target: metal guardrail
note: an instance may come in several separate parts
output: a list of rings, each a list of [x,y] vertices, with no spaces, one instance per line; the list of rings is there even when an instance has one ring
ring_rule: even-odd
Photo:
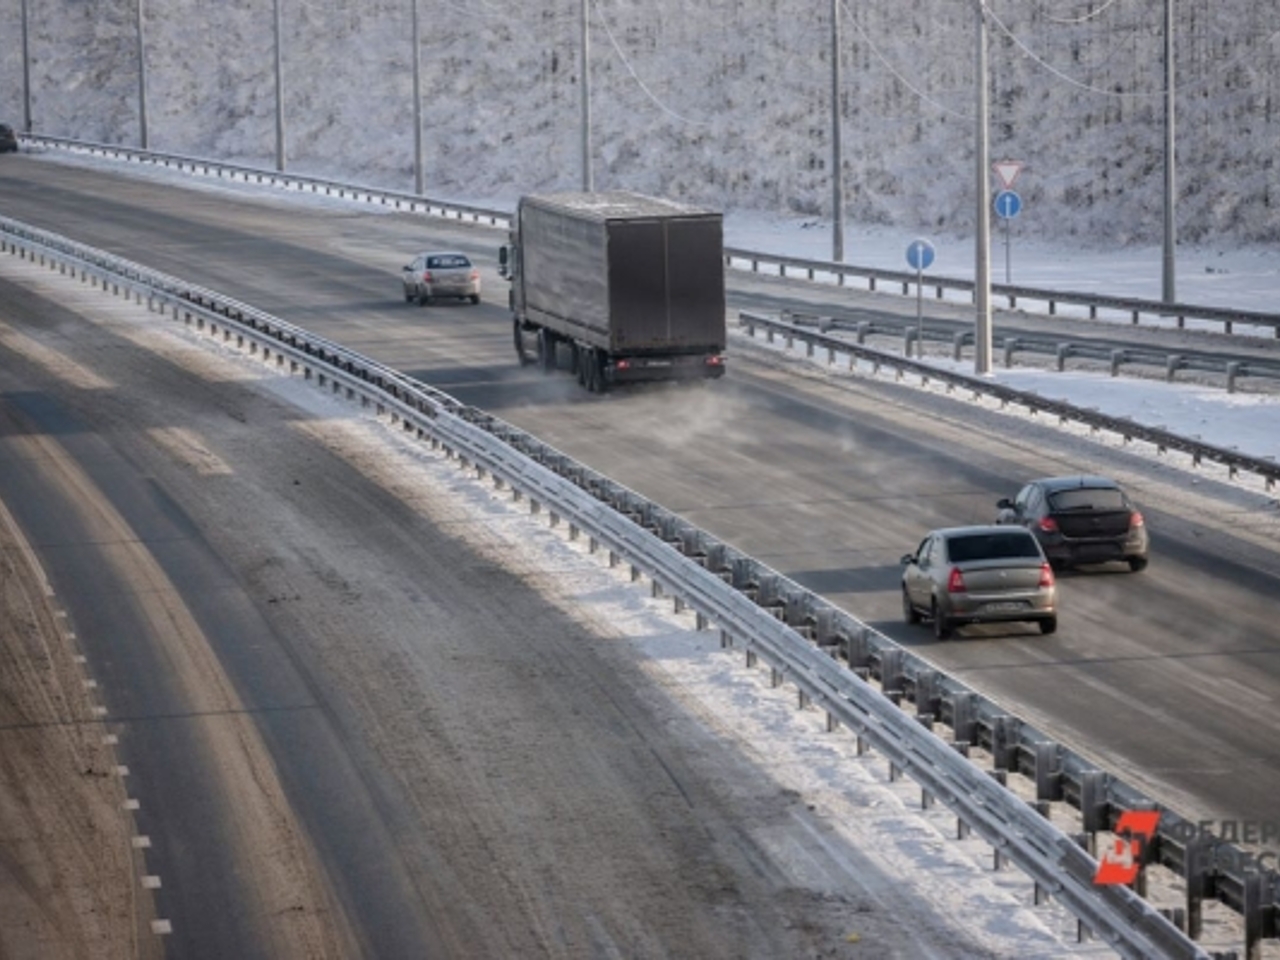
[[[367,406],[445,451],[481,479],[487,474],[537,512],[545,506],[553,524],[566,519],[572,539],[586,531],[593,551],[606,546],[611,565],[629,561],[633,581],[646,574],[655,591],[695,610],[698,628],[720,627],[723,646],[743,646],[750,666],[760,657],[770,666],[775,682],[789,681],[799,689],[800,705],[814,704],[827,711],[829,729],[843,724],[889,760],[891,776],[904,772],[955,813],[961,825],[975,832],[1035,881],[1037,896],[1047,891],[1125,957],[1208,958],[1196,942],[1204,899],[1216,899],[1243,915],[1247,954],[1259,957],[1262,939],[1275,936],[1280,891],[1275,873],[1248,872],[1240,851],[1194,829],[1188,838],[1188,822],[825,600],[634,492],[565,456],[537,438],[418,381],[237,301],[58,237],[0,218],[0,249],[75,273],[117,295],[127,295],[245,349]],[[1150,860],[1177,869],[1187,880],[1186,909],[1157,910],[1129,887],[1094,884],[1096,834],[1112,830],[1123,810],[1161,810],[1160,833],[1146,849]],[[1069,838],[1047,819],[1048,804],[1059,800],[1081,811],[1084,834]],[[1038,799],[1033,807],[1003,785],[1010,772],[1032,778]],[[989,752],[995,769],[986,771],[966,758],[972,746]],[[900,705],[904,699],[916,707],[914,716]],[[946,741],[937,732],[942,725],[952,730]]]
[[[1181,330],[1189,319],[1220,323],[1225,334],[1232,334],[1237,323],[1273,329],[1276,338],[1280,338],[1280,314],[1182,303],[1167,304],[1161,301],[1065,291],[1054,291],[1022,286],[992,283],[992,296],[1005,298],[1010,309],[1016,308],[1020,300],[1045,303],[1049,315],[1055,315],[1059,307],[1065,305],[1087,308],[1089,319],[1097,319],[1100,310],[1107,309],[1129,314],[1131,324],[1138,325],[1143,318],[1173,318]],[[873,293],[886,284],[899,287],[903,295],[916,295],[917,277],[915,272],[863,267],[839,263],[764,253],[735,248],[725,248],[728,261],[739,260],[748,264],[752,272],[760,273],[762,266],[773,267],[775,277],[814,280],[820,275],[834,276],[838,286],[845,286],[850,278],[863,279]],[[923,274],[918,284],[921,289],[932,289],[936,299],[943,299],[945,291],[965,293],[972,302],[975,288],[974,281]]]
[[[246,182],[280,186],[304,192],[368,202],[409,212],[420,212],[509,230],[513,212],[488,209],[404,192],[187,156],[22,132],[19,139],[29,144],[184,170],[220,178],[225,175]],[[1231,334],[1236,323],[1272,328],[1280,339],[1280,315],[1191,304],[1165,304],[1159,301],[997,284],[992,285],[992,296],[1005,297],[1011,310],[1021,300],[1045,304],[1049,315],[1054,315],[1061,304],[1086,307],[1090,318],[1096,318],[1102,308],[1128,313],[1134,325],[1144,317],[1175,318],[1180,329],[1188,319],[1222,323],[1224,333]],[[863,279],[873,293],[885,285],[898,286],[905,295],[916,289],[917,274],[731,248],[724,249],[728,267],[760,273],[762,266],[772,267],[776,276],[815,280],[819,274],[834,276],[841,287],[851,278]],[[949,290],[973,295],[974,282],[924,274],[920,286],[933,289],[938,300]]]
[[[246,183],[280,187],[314,195],[366,202],[407,212],[420,213],[488,226],[508,228],[511,213],[449,201],[440,201],[421,195],[371,186],[355,185],[330,179],[175,154],[47,136],[23,133],[20,140],[33,146],[62,149],[68,152],[99,156],[223,179],[237,180]]]
[[[739,324],[753,336],[756,328],[763,328],[770,343],[780,333],[790,348],[796,340],[804,343],[810,357],[819,349],[825,351],[828,365],[835,365],[837,355],[848,355],[851,364],[859,360],[871,363],[875,369],[885,367],[945,383],[951,388],[960,387],[977,395],[992,396],[1007,405],[1011,404],[1058,417],[1060,421],[1076,421],[1097,430],[1105,430],[1119,435],[1126,441],[1139,440],[1152,444],[1160,453],[1176,450],[1189,455],[1196,466],[1207,461],[1225,466],[1232,478],[1243,471],[1260,476],[1267,490],[1273,490],[1280,479],[1280,465],[1275,460],[1256,457],[1181,436],[1159,428],[1147,426],[1128,419],[1078,407],[1068,403],[1017,390],[989,380],[946,370],[930,364],[878,350],[777,318],[739,311]]]
[[[1019,353],[1053,357],[1056,371],[1064,372],[1068,359],[1079,358],[1108,363],[1111,376],[1117,377],[1123,365],[1135,365],[1164,370],[1166,382],[1173,382],[1180,370],[1222,375],[1227,392],[1235,393],[1239,379],[1254,378],[1280,381],[1280,362],[1274,364],[1259,360],[1225,359],[1219,356],[1188,351],[1130,347],[1117,348],[1102,344],[1025,335],[1003,335],[996,333],[992,345],[1002,353],[1005,367],[1011,367],[1015,356]],[[784,310],[780,319],[802,326],[815,327],[823,334],[833,330],[853,332],[857,344],[864,345],[868,336],[893,336],[903,338],[903,356],[908,356],[920,333],[916,320],[906,318],[896,323],[866,319],[854,320]],[[974,332],[970,329],[949,334],[925,327],[923,340],[948,344],[954,360],[960,361],[964,348],[973,346]]]

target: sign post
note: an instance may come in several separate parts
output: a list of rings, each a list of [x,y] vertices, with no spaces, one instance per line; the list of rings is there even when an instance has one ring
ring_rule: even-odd
[[[935,251],[933,246],[929,241],[922,239],[915,239],[909,245],[906,253],[908,264],[916,270],[917,304],[917,344],[916,355],[919,360],[923,357],[922,272],[931,265],[935,257]]]
[[[1006,264],[1006,284],[1010,283],[1010,248],[1009,221],[1019,213],[1021,206],[1021,199],[1012,189],[1023,168],[1024,164],[1020,161],[1006,159],[994,162],[991,167],[1001,184],[1001,191],[995,199],[996,214],[1004,220]],[[1011,195],[1012,199],[1006,199],[1004,209],[1012,212],[1002,212],[1001,199],[1007,194]]]
[[[1007,189],[998,193],[994,201],[995,212],[1004,222],[1006,265],[1006,284],[1010,283],[1010,242],[1009,229],[1010,221],[1019,214],[1022,204],[1021,197],[1015,192]]]

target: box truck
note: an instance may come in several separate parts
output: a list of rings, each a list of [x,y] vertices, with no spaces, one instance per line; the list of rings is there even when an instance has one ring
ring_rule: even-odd
[[[510,297],[516,353],[522,365],[537,364],[546,372],[567,366],[588,390],[600,392],[615,384],[638,381],[711,379],[723,376],[726,331],[722,214],[630,192],[531,194],[520,199],[508,242],[499,252],[500,274],[511,281]]]

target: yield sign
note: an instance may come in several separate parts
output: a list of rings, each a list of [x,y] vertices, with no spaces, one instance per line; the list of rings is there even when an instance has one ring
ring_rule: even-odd
[[[1019,161],[1007,160],[1001,160],[992,164],[992,168],[999,179],[1004,190],[1010,190],[1018,177],[1023,167],[1023,163]]]

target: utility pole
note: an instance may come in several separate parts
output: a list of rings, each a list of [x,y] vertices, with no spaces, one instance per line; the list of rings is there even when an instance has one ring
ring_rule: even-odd
[[[976,182],[977,204],[975,263],[975,303],[976,311],[974,345],[975,375],[985,375],[991,372],[992,330],[990,263],[990,217],[989,146],[988,142],[989,114],[986,13],[984,0],[975,0],[977,18],[976,57]]]
[[[422,101],[421,86],[419,17],[418,0],[411,0],[412,10],[412,29],[413,51],[412,61],[413,71],[413,101],[415,173],[415,193],[421,196],[424,192],[424,171],[421,106]]]
[[[286,165],[285,139],[284,88],[283,82],[282,23],[281,0],[274,0],[274,24],[275,38],[274,49],[276,141],[276,167],[279,172],[284,172]]]
[[[147,91],[143,12],[143,0],[137,0],[136,9],[136,26],[139,87],[139,108],[140,148],[147,151],[149,145],[147,115]]]
[[[842,156],[842,134],[840,101],[841,83],[841,51],[839,7],[840,0],[831,0],[832,70],[832,159],[833,215],[832,260],[838,263],[844,260],[844,202]]]
[[[581,0],[581,115],[582,137],[582,190],[589,193],[594,191],[591,152],[591,114],[590,91],[589,40],[589,0]]]
[[[1162,297],[1164,304],[1176,303],[1175,276],[1176,224],[1175,157],[1175,84],[1174,61],[1174,0],[1165,0],[1165,48],[1164,52],[1165,96],[1164,218],[1162,271]]]
[[[32,133],[32,121],[30,75],[29,41],[28,24],[28,0],[22,0],[21,13],[24,107],[24,132]]]

